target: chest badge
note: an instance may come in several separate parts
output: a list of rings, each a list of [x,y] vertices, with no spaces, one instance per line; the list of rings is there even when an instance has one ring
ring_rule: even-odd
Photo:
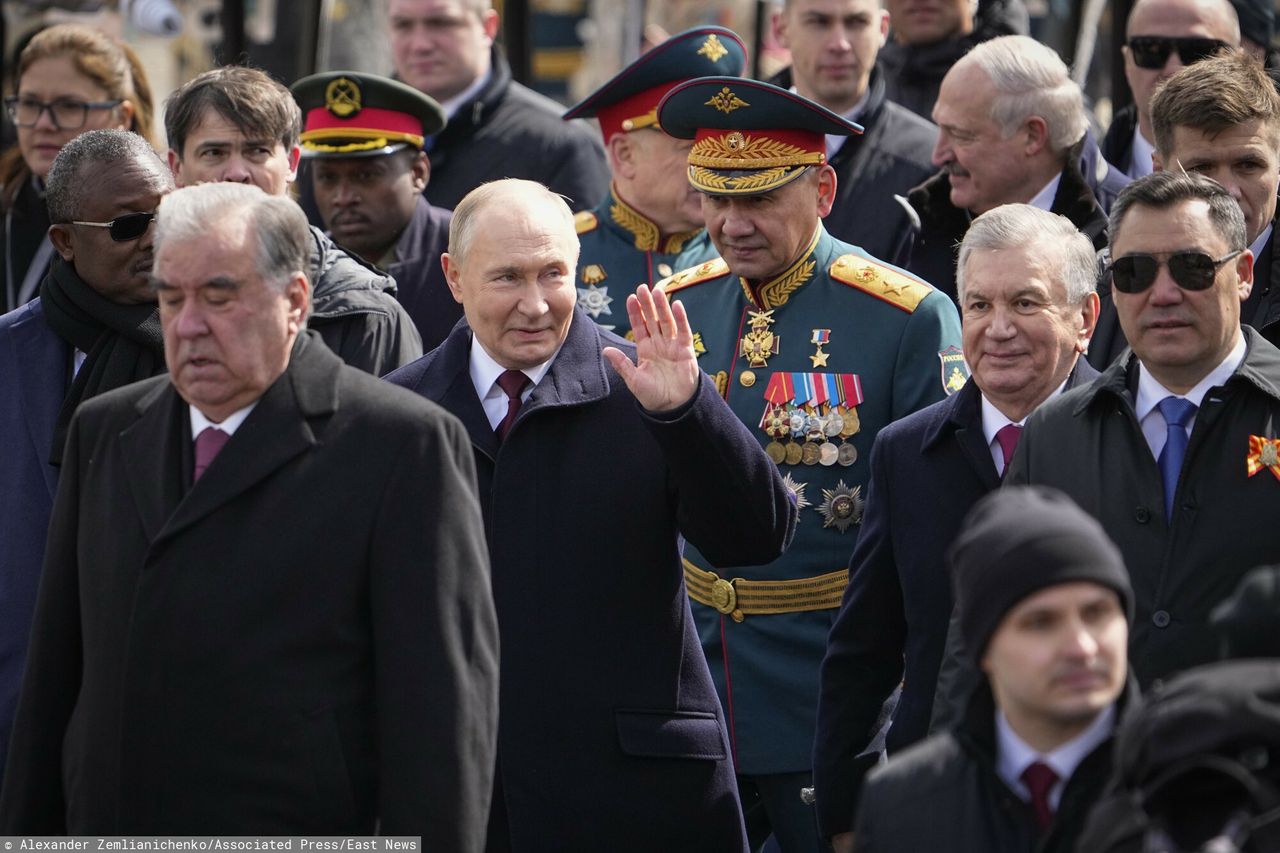
[[[772,316],[773,310],[759,312],[749,312],[749,321],[750,329],[740,340],[740,355],[748,360],[752,368],[767,367],[768,358],[777,355],[780,350],[780,337],[775,335],[769,328],[775,321]]]

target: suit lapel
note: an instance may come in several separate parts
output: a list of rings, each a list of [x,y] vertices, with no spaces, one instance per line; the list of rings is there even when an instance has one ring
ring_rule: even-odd
[[[993,489],[999,486],[1000,480],[982,426],[981,394],[971,378],[957,395],[950,413],[950,421],[954,428],[955,439],[966,459],[985,488]]]
[[[464,319],[458,323],[436,352],[429,357],[416,382],[408,386],[412,390],[437,403],[462,421],[475,448],[492,459],[497,455],[498,441],[485,413],[470,376],[470,350],[472,334]]]
[[[287,463],[319,444],[308,418],[337,410],[340,361],[307,332],[295,345],[288,368],[266,391],[250,414],[205,473],[167,519],[157,538],[164,539],[176,535],[233,500],[247,490],[268,478]]]
[[[128,483],[149,541],[153,542],[158,538],[166,520],[182,500],[183,479],[186,473],[182,469],[184,453],[181,442],[189,439],[189,422],[185,412],[186,404],[167,381],[157,384],[156,389],[139,400],[137,404],[139,419],[121,433],[120,444]]]
[[[604,360],[601,356],[599,328],[584,312],[575,308],[566,339],[544,379],[538,385],[522,408],[513,429],[517,428],[521,422],[541,409],[585,404],[607,396],[609,389]]]
[[[68,360],[71,347],[51,332],[41,313],[31,311],[23,322],[13,327],[13,355],[15,359],[22,406],[31,439],[40,457],[41,467],[50,496],[54,496],[57,486],[57,469],[48,463],[57,418],[67,386]]]

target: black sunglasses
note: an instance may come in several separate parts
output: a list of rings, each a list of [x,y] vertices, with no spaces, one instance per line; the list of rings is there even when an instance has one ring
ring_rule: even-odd
[[[1169,254],[1165,262],[1174,281],[1184,290],[1195,291],[1206,290],[1213,285],[1218,269],[1224,264],[1241,254],[1244,250],[1238,249],[1216,259],[1201,251],[1183,251]],[[1122,293],[1131,294],[1141,293],[1152,285],[1156,277],[1161,263],[1159,255],[1141,253],[1128,255],[1113,260],[1109,268],[1114,288]]]
[[[150,224],[156,217],[155,211],[148,213],[133,213],[120,216],[108,222],[73,221],[69,224],[103,228],[108,228],[111,239],[117,242],[126,242],[138,239],[146,233]]]
[[[1210,56],[1219,50],[1228,46],[1227,42],[1213,38],[1194,37],[1134,36],[1128,40],[1127,45],[1134,62],[1138,67],[1146,69],[1159,69],[1164,67],[1171,52],[1176,51],[1183,65],[1190,65]]]

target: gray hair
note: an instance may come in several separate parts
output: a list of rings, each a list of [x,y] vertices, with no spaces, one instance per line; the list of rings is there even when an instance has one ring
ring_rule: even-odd
[[[995,89],[991,118],[1000,128],[1002,136],[1009,137],[1031,116],[1043,118],[1048,130],[1049,144],[1053,152],[1061,154],[1081,139],[1087,130],[1088,121],[1080,88],[1070,77],[1067,66],[1054,50],[1026,36],[1009,35],[996,38],[976,45],[960,62],[971,62],[984,71]]]
[[[256,236],[255,263],[258,272],[264,279],[282,290],[295,273],[308,274],[312,239],[309,224],[301,208],[289,198],[269,195],[254,185],[221,182],[201,184],[176,190],[165,197],[159,208],[155,239],[157,253],[167,241],[187,241],[207,239],[211,230],[227,223],[241,223]]]
[[[154,185],[162,194],[173,189],[174,182],[169,169],[143,137],[131,131],[117,130],[90,130],[79,135],[62,147],[50,169],[46,181],[46,201],[51,223],[68,223],[81,217],[81,208],[86,196],[85,190],[94,186],[81,178],[87,166],[100,165],[103,172],[118,170],[126,162],[133,161],[139,168],[152,172]]]
[[[974,250],[992,250],[1033,249],[1036,256],[1044,259],[1045,265],[1064,286],[1067,304],[1074,306],[1081,304],[1087,296],[1095,291],[1098,272],[1095,250],[1089,238],[1078,230],[1066,217],[1045,211],[1027,204],[1005,204],[992,209],[973,220],[961,243],[956,273],[958,301],[963,305],[966,282],[966,262]]]
[[[1131,182],[1122,189],[1112,207],[1109,222],[1109,232],[1113,243],[1127,214],[1137,205],[1158,209],[1166,209],[1185,201],[1205,201],[1209,209],[1209,222],[1218,235],[1226,241],[1229,251],[1247,248],[1246,227],[1241,207],[1229,192],[1217,182],[1197,173],[1163,171],[1153,173]]]
[[[524,194],[545,199],[557,212],[561,213],[570,231],[576,234],[574,215],[563,197],[555,193],[542,184],[535,181],[519,179],[502,179],[482,184],[468,193],[454,209],[449,232],[448,251],[453,263],[462,264],[474,234],[477,220],[485,208],[503,198],[515,194]]]

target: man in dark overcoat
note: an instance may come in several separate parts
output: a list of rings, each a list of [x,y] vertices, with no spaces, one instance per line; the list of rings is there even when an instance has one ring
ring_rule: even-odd
[[[1194,173],[1156,172],[1126,186],[1111,213],[1113,299],[1131,348],[1088,387],[1076,389],[1037,411],[1029,420],[1005,480],[1015,483],[1040,483],[1060,488],[1100,520],[1123,553],[1132,578],[1137,610],[1130,642],[1130,661],[1143,685],[1216,658],[1217,638],[1208,618],[1214,605],[1229,595],[1249,569],[1280,560],[1280,540],[1270,528],[1280,496],[1280,352],[1250,327],[1240,327],[1240,309],[1252,289],[1253,263],[1240,204],[1221,184]]]
[[[439,349],[387,377],[443,405],[464,420],[475,456],[493,563],[493,585],[503,645],[498,769],[488,841],[488,851],[744,851],[745,837],[724,721],[690,615],[680,561],[685,539],[721,560],[761,564],[778,556],[790,539],[797,510],[775,467],[698,369],[688,318],[643,287],[627,301],[635,345],[599,328],[576,305],[574,267],[578,249],[572,214],[562,200],[537,183],[514,180],[480,186],[455,209],[445,270],[466,317]]]
[[[438,408],[345,365],[313,334],[304,332],[310,230],[297,204],[245,186],[225,183],[180,190],[160,205],[154,267],[169,374],[106,393],[85,403],[71,423],[0,811],[0,827],[10,835],[302,835],[420,835],[433,850],[481,850],[496,741],[497,633],[472,461],[460,423]]]
[[[1065,218],[1024,204],[998,206],[975,220],[962,242],[958,272],[963,348],[949,363],[972,376],[957,393],[882,429],[871,451],[871,479],[862,530],[850,562],[850,580],[823,659],[814,764],[818,817],[825,836],[834,836],[837,850],[848,849],[861,774],[879,758],[870,747],[883,704],[900,682],[904,685],[885,745],[894,754],[926,736],[953,603],[944,557],[970,507],[998,484],[1027,415],[1046,400],[1098,376],[1082,356],[1097,317],[1096,264],[1092,243]],[[926,519],[930,535],[920,535]]]

